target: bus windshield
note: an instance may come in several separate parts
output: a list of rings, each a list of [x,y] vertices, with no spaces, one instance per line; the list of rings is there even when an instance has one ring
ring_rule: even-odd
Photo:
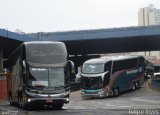
[[[85,73],[100,73],[104,72],[104,64],[102,63],[98,63],[100,64],[84,64],[82,67],[82,72]]]
[[[48,68],[50,69],[46,68],[34,68],[30,67],[29,70],[30,70],[29,81],[29,86],[34,87],[56,87],[63,86],[65,85],[65,81],[64,68]]]
[[[160,72],[160,65],[156,65],[158,66],[154,66],[154,73],[156,73]]]
[[[82,77],[82,87],[83,89],[94,90],[102,88],[102,80],[101,76],[97,77]]]
[[[65,85],[64,72],[64,68],[58,68],[54,69],[49,69],[49,79],[50,87],[64,86]]]

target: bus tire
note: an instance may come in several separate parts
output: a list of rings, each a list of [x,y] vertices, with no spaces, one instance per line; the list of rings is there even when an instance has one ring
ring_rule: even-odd
[[[116,88],[114,90],[114,95],[116,98],[119,94],[119,90],[120,89]]]
[[[65,103],[61,103],[53,105],[53,109],[57,110],[61,110],[64,104]]]
[[[23,108],[23,98],[22,93],[23,92],[19,91],[18,96],[18,106],[21,108]]]
[[[139,82],[137,80],[135,83],[136,89],[140,88],[139,87]]]
[[[114,92],[113,87],[110,91],[110,96],[113,97],[114,96]]]
[[[8,98],[10,105],[13,105],[12,95],[13,94],[9,93],[9,97]]]
[[[22,96],[21,97],[21,108],[26,109],[26,104],[24,99],[24,95]]]
[[[132,90],[134,91],[136,88],[135,82],[133,82],[132,85]]]
[[[18,106],[21,107],[21,102],[20,95],[18,95]]]

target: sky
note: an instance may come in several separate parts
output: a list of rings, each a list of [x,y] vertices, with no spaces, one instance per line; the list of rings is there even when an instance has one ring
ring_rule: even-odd
[[[122,27],[137,26],[138,24],[138,12],[140,8],[146,7],[150,5],[151,4],[153,4],[155,8],[160,9],[160,0],[0,0],[0,28],[2,29],[6,29],[14,32],[18,30],[22,31],[26,33],[45,32],[67,31],[76,30],[100,29],[105,28],[113,28]]]

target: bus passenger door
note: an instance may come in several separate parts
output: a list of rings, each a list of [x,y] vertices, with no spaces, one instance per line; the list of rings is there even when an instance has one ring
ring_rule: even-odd
[[[112,62],[110,61],[106,63],[105,66],[104,71],[106,72],[103,78],[103,87],[106,87],[109,83],[110,81],[111,69]]]

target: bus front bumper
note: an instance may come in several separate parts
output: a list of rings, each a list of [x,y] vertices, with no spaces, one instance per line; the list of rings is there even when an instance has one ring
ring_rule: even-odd
[[[83,98],[100,98],[100,95],[98,94],[84,94],[80,96]]]
[[[30,102],[30,104],[34,103],[42,105],[47,105],[59,103],[65,103],[65,104],[69,103],[69,97],[63,98],[40,98],[37,97],[33,98],[28,98],[27,100],[29,105]]]
[[[108,93],[101,92],[97,93],[92,93],[92,94],[81,92],[81,97],[84,98],[101,98],[109,96],[108,95]]]
[[[62,92],[64,93],[54,94],[40,94],[27,91],[26,90],[27,98],[27,102],[30,103],[38,103],[42,104],[40,103],[45,104],[60,103],[69,103],[69,99],[70,91]]]

